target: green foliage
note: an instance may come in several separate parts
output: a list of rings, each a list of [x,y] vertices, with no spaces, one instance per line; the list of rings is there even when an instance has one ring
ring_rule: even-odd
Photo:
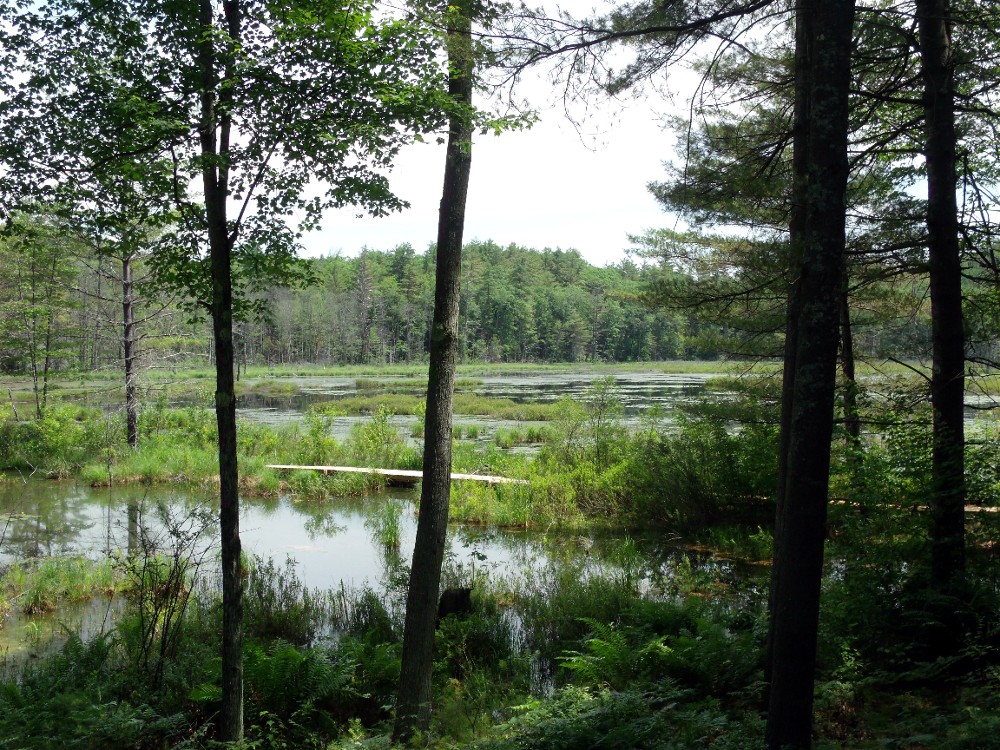
[[[332,713],[340,703],[358,696],[352,685],[355,664],[342,658],[336,652],[319,648],[302,651],[287,643],[276,641],[267,649],[251,643],[245,648],[244,667],[246,712],[250,718],[248,736],[251,741],[260,740],[265,746],[279,748],[324,747],[327,739],[336,733],[338,722]]]
[[[19,369],[31,375],[35,406],[34,416],[40,419],[48,409],[49,380],[55,369],[55,362],[70,355],[72,338],[79,332],[78,319],[73,314],[76,304],[70,292],[74,276],[72,256],[80,250],[80,241],[67,226],[52,216],[27,216],[8,213],[5,217],[7,226],[5,235],[0,241],[0,286],[3,290],[0,312],[0,358],[7,369]]]
[[[554,432],[545,426],[529,425],[524,427],[508,428],[502,428],[495,431],[493,437],[495,444],[501,448],[506,449],[522,445],[536,445],[548,442],[553,439]],[[469,436],[472,439],[471,432]]]
[[[415,450],[408,448],[391,420],[395,413],[380,404],[373,416],[368,420],[352,427],[350,447],[352,459],[362,466],[373,466],[385,468],[412,468],[415,464],[419,467],[420,459]]]
[[[770,562],[773,556],[773,535],[771,531],[759,526],[754,530],[743,525],[721,525],[708,527],[697,532],[698,543],[718,554],[749,562]]]
[[[91,456],[98,454],[107,441],[106,423],[98,412],[87,408],[70,406],[58,406],[47,409],[41,418],[25,422],[5,421],[0,424],[0,468],[39,470],[50,476],[57,477],[67,476]]]
[[[578,682],[586,686],[599,686],[606,685],[618,691],[636,682],[640,676],[647,677],[658,672],[659,661],[669,650],[664,637],[657,637],[638,647],[632,644],[625,633],[609,624],[603,624],[595,620],[584,618],[583,622],[588,625],[593,634],[585,640],[585,651],[568,651],[558,658],[563,668],[571,671]]]
[[[400,393],[364,393],[358,395],[338,399],[314,406],[311,411],[337,416],[345,414],[358,415],[371,415],[376,414],[381,410],[393,414],[422,416],[426,398],[417,395]]]
[[[0,690],[0,748],[36,748],[40,750],[55,747],[136,747],[159,741],[178,740],[189,731],[187,717],[178,713],[162,713],[148,703],[118,700],[123,688],[115,672],[113,655],[114,639],[111,635],[95,638],[86,643],[72,633],[61,651],[35,669],[26,672],[21,680],[4,682]]]
[[[531,702],[520,707],[517,715],[499,728],[497,738],[473,745],[479,750],[572,750],[579,748],[656,748],[660,750],[685,750],[692,747],[704,747],[716,750],[758,750],[764,746],[762,722],[753,717],[734,720],[714,705],[684,705],[685,693],[667,684],[652,693],[634,691],[618,692],[606,689],[590,690],[569,686],[559,690],[548,700]]]
[[[414,415],[423,420],[425,404],[425,397],[404,393],[389,392],[372,394],[368,393],[339,399],[314,407],[314,411],[331,414],[357,414],[378,416],[380,410],[392,414]],[[544,421],[552,418],[554,412],[552,404],[532,403],[518,403],[509,398],[482,396],[477,394],[456,392],[452,413],[473,416],[487,416],[499,419],[519,421]]]
[[[398,551],[402,540],[401,519],[405,506],[401,502],[391,499],[379,503],[366,518],[365,525],[379,545],[386,549]]]
[[[383,596],[366,586],[359,592],[350,594],[342,588],[334,599],[334,625],[350,636],[362,635],[378,642],[395,642],[401,639],[401,628],[390,614]]]
[[[452,679],[462,679],[477,669],[488,669],[501,680],[517,678],[513,662],[517,657],[517,630],[492,597],[479,597],[474,588],[473,611],[466,617],[448,616],[440,621],[435,637],[435,665],[439,676]]]
[[[298,443],[298,449],[295,454],[297,463],[301,461],[301,465],[333,465],[342,453],[341,447],[330,434],[332,418],[324,414],[313,411],[309,411],[304,418],[304,433]]]

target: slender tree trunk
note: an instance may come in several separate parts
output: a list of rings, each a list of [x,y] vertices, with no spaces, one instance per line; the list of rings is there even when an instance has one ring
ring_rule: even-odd
[[[97,369],[97,354],[100,341],[100,308],[102,297],[102,281],[104,272],[103,267],[103,255],[98,252],[97,261],[96,294],[95,308],[96,312],[94,318],[94,328],[92,338],[92,347],[90,359],[90,367],[92,371]]]
[[[796,15],[796,83],[807,98],[796,106],[796,136],[805,138],[805,151],[796,148],[795,181],[794,254],[801,259],[797,288],[789,304],[793,342],[792,382],[783,390],[782,452],[770,612],[770,684],[768,696],[767,743],[769,749],[810,747],[815,666],[832,433],[845,235],[845,202],[848,168],[847,158],[848,102],[854,0],[801,0]],[[803,116],[808,130],[801,130]]]
[[[851,322],[847,274],[845,272],[840,301],[840,359],[843,378],[843,405],[845,430],[852,462],[859,462],[862,456],[861,447],[861,425],[858,407],[858,396],[852,326]]]
[[[53,318],[53,313],[50,309],[46,315],[46,324],[44,342],[44,351],[41,398],[41,413],[47,409],[47,400],[50,370],[51,368],[52,354]]]
[[[215,398],[219,444],[220,492],[220,527],[223,601],[222,700],[219,722],[219,740],[238,743],[243,735],[242,596],[243,588],[239,526],[238,470],[237,461],[232,282],[232,248],[235,237],[230,236],[227,219],[229,141],[231,128],[228,105],[232,96],[231,89],[220,86],[216,70],[215,34],[208,34],[214,22],[211,0],[200,0],[200,20],[206,34],[198,49],[198,61],[202,77],[202,99],[201,151],[206,158],[202,168],[203,185],[209,241],[212,288],[211,308],[217,382]],[[235,45],[240,37],[238,0],[225,0],[224,7],[230,44]],[[233,79],[231,52],[230,48],[226,66],[227,78]]]
[[[933,423],[931,527],[932,559],[931,569],[933,585],[942,593],[950,590],[953,580],[965,569],[965,526],[964,509],[966,494],[964,463],[964,331],[956,185],[956,142],[953,63],[950,38],[951,12],[949,0],[917,0],[917,11],[923,74],[928,195],[927,216],[932,322],[933,368],[931,388]]]
[[[435,305],[431,336],[422,491],[417,533],[411,569],[405,622],[401,674],[393,736],[396,741],[409,739],[417,727],[425,727],[429,724],[435,623],[450,499],[452,409],[459,333],[458,322],[460,300],[461,256],[466,202],[471,168],[472,125],[467,116],[460,112],[451,117],[438,230]],[[471,10],[467,0],[459,4],[459,12],[448,14],[449,95],[459,104],[467,107],[471,104],[473,67],[471,33]]]
[[[134,449],[138,447],[138,414],[139,408],[136,351],[134,307],[132,268],[132,255],[126,250],[122,257],[122,281],[123,339],[125,374],[125,396],[127,431],[127,445]]]

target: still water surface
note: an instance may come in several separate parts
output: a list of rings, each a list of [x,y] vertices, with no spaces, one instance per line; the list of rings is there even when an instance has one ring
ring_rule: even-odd
[[[217,563],[216,497],[207,493],[192,493],[188,488],[140,487],[94,489],[68,481],[10,480],[0,486],[0,566],[19,560],[56,555],[83,555],[93,559],[126,551],[142,535],[169,552],[171,540],[165,529],[174,524],[188,531],[203,526],[204,533],[193,547],[211,571]],[[383,591],[393,571],[392,558],[410,561],[416,528],[414,490],[399,490],[366,498],[347,498],[316,502],[298,502],[288,497],[271,500],[248,499],[242,502],[241,535],[246,552],[283,564],[288,557],[295,561],[297,575],[308,588],[357,590],[365,585]],[[580,535],[489,529],[453,525],[449,530],[446,564],[459,583],[470,584],[475,573],[487,568],[491,578],[513,581],[542,574],[551,561],[574,564],[582,577],[599,572],[617,574],[625,567],[646,587],[667,588],[681,566],[711,568],[712,578],[743,586],[747,573],[730,562],[684,549],[676,539],[660,533],[632,538],[624,532]],[[47,634],[59,634],[61,620],[86,635],[105,631],[114,619],[116,605],[100,599],[88,605],[66,608],[47,618],[11,615],[0,632],[0,651],[15,660],[38,646],[30,643],[43,624]],[[373,528],[388,504],[399,508],[400,547],[397,555],[389,554]]]

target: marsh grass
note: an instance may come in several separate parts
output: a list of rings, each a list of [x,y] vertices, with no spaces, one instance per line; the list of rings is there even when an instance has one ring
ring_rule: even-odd
[[[454,441],[462,440],[475,441],[479,439],[480,433],[480,427],[476,424],[454,424],[452,430],[452,436]]]
[[[553,429],[547,426],[527,425],[522,427],[498,429],[494,434],[493,440],[498,447],[508,449],[516,446],[537,445],[551,441],[556,437]]]
[[[374,415],[381,409],[400,415],[417,415],[426,400],[421,396],[411,394],[391,393],[370,393],[338,399],[311,407],[311,411],[332,416],[351,415]]]
[[[422,395],[387,392],[361,394],[334,400],[311,407],[316,413],[335,415],[374,415],[381,409],[400,415],[421,416],[426,400]],[[483,396],[473,393],[455,393],[453,411],[455,415],[484,416],[514,421],[544,421],[553,419],[556,412],[553,404],[531,403],[518,403],[508,398]]]
[[[326,478],[313,472],[300,472],[287,475],[266,467],[273,463],[290,463],[304,465],[337,465],[411,469],[421,467],[421,453],[404,441],[392,421],[392,413],[382,406],[367,420],[354,426],[349,438],[341,443],[331,435],[332,419],[322,413],[310,412],[301,424],[270,426],[244,420],[238,421],[238,437],[241,493],[274,498],[285,489],[299,496],[322,498],[368,494],[386,488],[386,478],[375,475],[337,475]],[[214,416],[210,411],[195,408],[150,410],[144,417],[145,437],[136,451],[117,445],[109,453],[101,451],[78,469],[79,478],[94,486],[107,486],[109,482],[154,484],[167,483],[212,486],[218,482]]]
[[[26,614],[52,613],[61,603],[86,601],[97,596],[111,596],[123,589],[123,581],[110,560],[106,558],[95,561],[79,556],[39,558],[35,560],[15,563],[5,571],[2,581],[5,600],[11,605],[17,607]]]
[[[499,485],[493,486],[478,482],[462,482],[453,484],[450,499],[450,517],[455,521],[467,524],[521,529],[536,528],[542,519],[534,511],[531,488],[519,485]]]
[[[244,380],[237,383],[236,390],[238,396],[251,394],[257,396],[276,398],[282,397],[286,398],[298,395],[301,391],[298,383],[276,378],[266,378],[261,380],[251,381]]]
[[[332,609],[330,598],[326,592],[311,590],[303,584],[296,572],[296,561],[289,556],[281,566],[274,559],[251,555],[247,561],[247,578],[244,597],[246,631],[249,637],[266,643],[277,639],[296,646],[310,646],[320,636],[328,633],[331,627]]]
[[[399,378],[386,379],[366,378],[358,378],[354,380],[355,388],[360,392],[403,390],[412,391],[412,390],[425,391],[427,383],[426,378],[401,377]]]

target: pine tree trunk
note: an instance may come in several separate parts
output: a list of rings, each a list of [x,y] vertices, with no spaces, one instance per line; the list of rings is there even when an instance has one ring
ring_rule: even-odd
[[[809,136],[810,75],[808,48],[804,38],[807,28],[799,16],[795,28],[795,73],[792,133],[793,159],[793,191],[789,230],[788,255],[788,282],[783,360],[778,465],[778,481],[776,489],[776,517],[774,534],[775,540],[779,537],[785,512],[785,504],[788,446],[791,435],[791,411],[795,381],[798,332],[800,270],[802,262],[802,250],[806,216],[806,180],[801,176],[806,174]],[[770,693],[774,629],[770,627],[767,639],[764,672],[766,688],[763,703],[766,710]],[[769,612],[776,609],[776,577],[772,575],[769,591]],[[774,567],[778,566],[783,550],[775,543],[773,554]]]
[[[941,592],[948,592],[954,580],[965,569],[965,526],[964,509],[966,494],[964,459],[964,333],[956,188],[956,143],[953,65],[950,38],[950,0],[917,0],[917,11],[924,84],[924,101],[928,195],[927,218],[932,320],[933,368],[931,388],[933,419],[931,530],[932,555],[931,568],[933,585]]]
[[[832,434],[845,236],[845,203],[847,179],[848,100],[854,0],[803,0],[797,9],[796,54],[798,96],[807,98],[796,106],[796,136],[805,138],[805,151],[796,146],[795,183],[794,256],[801,258],[795,294],[790,297],[789,322],[794,340],[788,345],[794,357],[788,371],[793,381],[783,389],[781,460],[770,605],[768,718],[766,736],[768,749],[811,747],[812,710]]]
[[[461,257],[466,201],[470,176],[472,127],[467,117],[454,113],[451,118],[438,230],[435,303],[430,345],[430,357],[422,486],[417,534],[412,562],[405,621],[401,672],[396,718],[393,735],[396,741],[407,741],[418,727],[427,728],[430,716],[431,686],[435,624],[450,499],[452,409],[459,334],[458,323],[460,299]],[[470,11],[467,3],[462,3],[458,14],[449,14],[448,51],[450,66],[449,94],[458,103],[469,106],[472,94],[472,56]]]

